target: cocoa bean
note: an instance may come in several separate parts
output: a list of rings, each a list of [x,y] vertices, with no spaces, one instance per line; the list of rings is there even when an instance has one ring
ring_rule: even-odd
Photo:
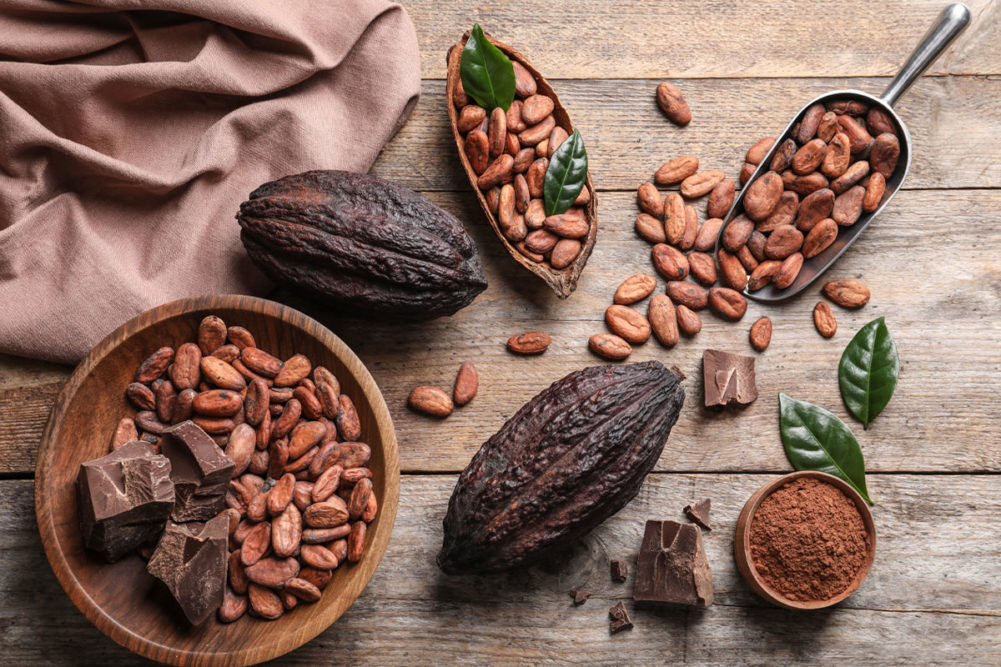
[[[513,177],[514,157],[505,153],[492,160],[484,172],[480,174],[477,180],[477,185],[481,191],[489,190],[494,187],[511,181]]]
[[[200,363],[202,355],[201,350],[197,344],[188,342],[178,346],[173,363],[170,367],[169,373],[174,386],[179,390],[196,388],[201,379]]]
[[[525,174],[529,169],[531,165],[536,158],[534,149],[530,148],[521,148],[514,156],[513,171],[517,174]]]
[[[802,267],[804,256],[798,252],[789,256],[783,260],[778,270],[771,280],[777,289],[784,289],[790,286],[798,276]]]
[[[238,392],[224,389],[216,389],[198,393],[193,400],[192,406],[195,413],[206,416],[215,417],[231,417],[239,411],[243,404],[243,400]]]
[[[525,214],[525,219],[526,227],[531,230],[540,229],[543,225],[546,217],[543,200],[539,199],[531,199],[528,204]]]
[[[486,169],[489,163],[490,158],[489,151],[490,148],[487,134],[475,128],[467,134],[464,141],[463,150],[472,168],[477,175],[481,175]]]
[[[167,346],[159,349],[142,362],[137,371],[135,378],[135,382],[143,384],[148,384],[162,375],[173,360],[174,354],[174,348]]]
[[[850,140],[847,134],[843,132],[837,132],[829,143],[828,148],[821,166],[822,173],[828,177],[834,179],[840,177],[849,167],[851,160]]]
[[[126,390],[126,397],[139,411],[154,411],[156,408],[156,398],[153,390],[144,384],[137,382],[130,383]]]
[[[746,312],[747,304],[746,299],[736,290],[724,287],[714,287],[709,290],[708,301],[709,308],[718,316],[726,320],[735,321],[741,319]]]
[[[521,117],[527,125],[534,125],[540,122],[552,113],[554,109],[554,102],[550,97],[539,94],[535,94],[525,99],[521,109]]]
[[[826,142],[830,142],[837,132],[839,128],[837,121],[837,114],[831,111],[828,111],[823,114],[817,129],[817,137]]]
[[[774,172],[780,173],[788,168],[791,164],[792,159],[798,147],[795,141],[790,138],[786,138],[779,146],[776,150],[769,166],[769,169]]]
[[[828,304],[824,302],[818,302],[813,311],[813,317],[816,329],[824,338],[830,338],[835,335],[837,328],[837,322],[835,317]]]
[[[248,424],[244,423],[236,426],[230,435],[225,450],[225,455],[235,463],[234,476],[243,474],[249,465],[255,449],[255,430]]]
[[[741,185],[745,185],[751,177],[756,170],[756,166],[746,161],[742,166],[739,175],[739,181]]]
[[[863,201],[865,194],[865,188],[859,185],[856,185],[840,195],[835,200],[830,217],[840,226],[851,226],[857,221],[861,214]]]
[[[852,155],[862,154],[873,143],[873,138],[857,118],[849,115],[840,115],[838,118],[838,124],[849,139],[850,151]]]
[[[847,279],[830,281],[824,285],[823,292],[830,300],[842,307],[852,309],[860,308],[868,302],[871,296],[870,289],[858,280]]]
[[[717,217],[713,217],[704,221],[701,226],[695,240],[694,249],[701,252],[708,252],[714,250],[716,245],[720,230],[723,224],[723,220]]]
[[[677,244],[678,249],[686,251],[691,250],[694,245],[697,235],[699,226],[698,215],[694,207],[690,205],[684,205],[686,223],[683,236]]]
[[[546,152],[546,156],[551,159],[556,150],[569,136],[566,130],[559,126],[555,126],[550,133]]]
[[[757,291],[769,283],[778,272],[783,262],[775,260],[766,260],[761,262],[758,266],[751,274],[748,280],[747,289],[750,291]]]
[[[160,421],[154,411],[139,411],[135,418],[135,423],[136,427],[139,432],[145,432],[157,435],[162,435],[169,426]]]
[[[763,233],[755,229],[745,246],[756,260],[760,262],[765,260],[764,251],[764,247],[766,243],[766,238]]]
[[[336,495],[331,495],[324,501],[315,503],[309,506],[302,515],[306,524],[313,528],[332,528],[345,523],[348,519],[348,511],[346,503]]]
[[[343,469],[340,465],[335,464],[323,471],[315,481],[311,494],[313,502],[321,502],[328,499],[333,493],[337,491]]]
[[[269,462],[267,476],[272,479],[279,479],[284,473],[284,468],[289,459],[287,438],[279,438],[272,441],[268,448]]]
[[[822,118],[825,114],[826,110],[822,104],[817,103],[809,107],[804,114],[794,138],[800,145],[804,145],[811,141],[817,133]]]
[[[779,174],[774,171],[768,171],[749,185],[743,201],[744,213],[753,220],[762,220],[768,217],[774,210],[777,205],[782,194],[783,182]]]
[[[432,417],[445,418],[451,414],[454,406],[451,397],[441,389],[431,386],[424,385],[413,388],[408,399],[408,406],[415,411]]]
[[[299,599],[306,602],[314,602],[320,599],[322,594],[319,588],[309,581],[296,577],[294,577],[285,582],[284,591],[288,591]]]
[[[799,176],[795,174],[790,170],[782,173],[782,181],[785,188],[794,192],[802,196],[806,196],[813,192],[828,187],[829,183],[822,173],[818,172],[813,172],[804,176]]]
[[[876,135],[877,139],[880,134],[888,133],[892,135],[897,136],[896,124],[888,114],[880,109],[876,108],[869,109],[866,119],[866,125],[869,132]]]
[[[766,257],[770,259],[781,260],[800,250],[803,244],[804,236],[802,232],[794,226],[790,225],[785,225],[773,231],[768,238],[764,249]]]
[[[685,155],[674,158],[664,164],[654,173],[654,183],[659,186],[665,186],[680,183],[697,172],[699,164],[698,157],[691,155]]]
[[[527,128],[519,133],[519,139],[522,145],[529,146],[536,145],[536,153],[539,154],[538,144],[548,139],[549,136],[556,125],[555,120],[552,115],[548,115],[539,122]],[[522,116],[525,117],[525,109],[523,105]],[[545,148],[548,150],[548,144]]]
[[[783,191],[776,206],[774,211],[766,219],[755,224],[755,229],[760,232],[765,233],[770,232],[783,225],[792,223],[797,213],[800,203],[800,199],[797,193],[790,191]]]
[[[544,255],[550,251],[559,240],[558,236],[544,229],[538,229],[527,234],[524,240],[525,246],[533,252]]]
[[[900,154],[900,146],[899,141],[895,134],[889,133],[883,133],[876,137],[872,145],[872,149],[869,160],[874,171],[881,174],[885,179],[889,179],[894,173]]]
[[[345,394],[341,394],[338,398],[339,408],[335,421],[338,432],[344,441],[351,442],[359,440],[361,436],[361,431],[360,420],[357,411],[351,398]]]
[[[284,438],[298,422],[301,415],[301,403],[296,399],[292,398],[286,402],[278,418],[273,421],[271,429],[271,434],[272,438]]]
[[[643,315],[628,306],[615,304],[608,307],[605,313],[606,324],[611,331],[630,344],[640,344],[646,342],[651,332],[650,324]]]
[[[818,138],[811,140],[803,145],[794,155],[791,164],[791,168],[794,173],[798,175],[805,175],[814,171],[822,162],[826,154],[827,148],[827,144],[822,140]]]
[[[271,532],[271,523],[264,522],[254,525],[244,538],[241,544],[241,554],[240,561],[243,566],[251,566],[258,562],[266,552],[270,546]]]
[[[366,508],[370,498],[373,494],[372,482],[370,478],[361,478],[355,485],[347,504],[350,520],[358,520]]]
[[[884,176],[878,171],[870,175],[863,199],[863,211],[870,212],[874,211],[880,206],[885,189],[886,182]]]
[[[348,536],[350,532],[350,524],[345,523],[337,527],[320,529],[308,528],[303,530],[302,541],[307,544],[324,544],[329,543],[335,540],[342,539]]]
[[[554,246],[550,256],[550,263],[553,269],[560,270],[565,268],[571,264],[580,254],[582,247],[581,242],[573,239],[563,238],[558,241]]]
[[[591,336],[589,340],[589,348],[595,354],[606,359],[613,360],[622,360],[628,357],[631,353],[632,349],[629,343],[619,336],[612,334],[603,333]]]
[[[507,341],[507,349],[514,353],[522,355],[533,355],[543,353],[551,343],[551,339],[549,335],[542,332],[529,332],[514,336]]]
[[[803,232],[809,232],[816,224],[830,215],[835,199],[835,194],[829,187],[816,191],[804,197],[799,207],[795,223],[797,228]]]
[[[767,317],[762,317],[755,321],[750,330],[749,335],[749,342],[756,351],[761,352],[765,350],[769,346],[772,334],[772,321]]]
[[[757,142],[749,148],[746,154],[745,162],[754,166],[758,166],[766,156],[768,152],[774,144],[774,137],[765,137]]]
[[[691,121],[692,115],[688,104],[679,88],[673,84],[665,81],[660,83],[657,88],[657,102],[661,109],[671,122],[679,126],[685,126]]]
[[[466,362],[461,365],[456,377],[454,384],[452,398],[455,405],[461,406],[470,402],[476,395],[478,388],[478,373],[473,363]]]
[[[682,196],[677,193],[671,192],[666,195],[664,202],[664,226],[667,243],[674,245],[678,244],[684,236],[687,223],[687,217],[685,211],[685,205]]]
[[[487,136],[489,140],[489,152],[491,157],[495,157],[505,152],[507,140],[506,111],[500,107],[495,107],[489,115],[489,123]]]
[[[802,251],[805,258],[811,258],[819,254],[828,248],[835,240],[838,234],[838,225],[832,218],[824,218],[815,225],[809,232],[804,239]]]
[[[516,174],[513,182],[513,186],[515,194],[515,210],[519,213],[524,215],[527,211],[531,197],[529,191],[527,181],[523,174]]]
[[[727,214],[733,203],[735,195],[735,182],[729,179],[724,179],[715,186],[710,194],[707,205],[707,213],[710,218],[722,218]]]
[[[270,588],[281,588],[288,579],[298,575],[300,568],[299,562],[294,558],[290,557],[284,558],[265,557],[251,565],[246,567],[245,572],[251,583],[251,589],[254,584]]]
[[[850,165],[848,169],[840,176],[830,183],[830,188],[836,196],[844,193],[868,175],[870,168],[870,162],[861,160]]]
[[[759,263],[750,251],[746,245],[741,247],[736,256],[747,272],[753,271]]]
[[[686,178],[681,182],[680,189],[681,194],[685,197],[691,199],[700,197],[710,193],[725,177],[725,172],[716,170],[710,170],[696,173]]]
[[[690,271],[693,278],[700,283],[707,286],[713,285],[718,278],[715,260],[708,254],[700,252],[691,252],[688,256]]]
[[[679,337],[675,308],[674,304],[669,297],[663,294],[657,294],[649,301],[647,317],[653,334],[661,344],[667,347],[672,347],[678,343]]]
[[[680,280],[669,281],[666,286],[666,293],[676,305],[684,305],[693,310],[698,310],[706,307],[708,300],[708,291],[704,288],[696,284]]]
[[[689,270],[689,266],[687,258],[681,251],[667,244],[656,244],[652,249],[652,259],[656,270],[667,280],[683,280],[688,274]]]
[[[571,208],[566,213],[549,216],[543,221],[543,228],[563,238],[578,239],[586,237],[589,231],[589,224],[585,218],[582,210]]]
[[[722,237],[722,244],[725,249],[732,253],[736,253],[746,244],[755,228],[754,224],[747,216],[740,214],[733,218],[724,230]]]
[[[464,133],[473,130],[482,122],[486,119],[487,114],[485,109],[474,104],[470,104],[460,109],[457,124],[459,131]]]
[[[272,545],[273,553],[279,557],[287,557],[295,555],[300,547],[302,531],[302,522],[300,510],[294,503],[289,503],[281,514],[272,519]]]
[[[216,350],[212,352],[211,356],[221,359],[231,364],[240,357],[240,348],[231,344],[226,344],[217,348]]]
[[[519,62],[512,60],[512,64],[515,76],[515,91],[518,97],[522,98],[526,98],[535,94],[537,89],[537,84],[531,73],[522,65]]]
[[[537,198],[541,199],[544,195],[544,182],[545,174],[548,168],[548,159],[543,157],[534,160],[531,164],[527,171],[526,180],[529,186],[529,191],[532,198]]]
[[[656,278],[648,274],[636,274],[625,280],[617,289],[613,298],[614,304],[628,305],[639,301],[650,295],[656,287]]]
[[[246,612],[248,607],[248,598],[244,595],[237,595],[228,585],[224,590],[223,602],[219,608],[217,614],[219,621],[223,623],[230,623],[235,621],[242,617]]]
[[[736,256],[721,248],[717,255],[717,260],[719,265],[722,282],[730,288],[738,291],[744,289],[747,281],[747,272]]]
[[[680,303],[677,307],[677,321],[680,332],[689,337],[695,336],[701,331],[702,325],[701,317],[695,311]]]
[[[139,436],[133,418],[123,417],[119,422],[112,436],[110,447],[110,451],[115,451],[127,442],[138,440]]]
[[[203,356],[200,361],[200,365],[202,373],[207,381],[211,384],[222,389],[229,389],[238,392],[242,390],[246,385],[246,381],[242,375],[230,364],[220,359],[209,356]]]
[[[657,189],[652,183],[644,183],[637,189],[637,201],[641,210],[649,215],[659,219],[663,218],[664,214],[664,201]]]

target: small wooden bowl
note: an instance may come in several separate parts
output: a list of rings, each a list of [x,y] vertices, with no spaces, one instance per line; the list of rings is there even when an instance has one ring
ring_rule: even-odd
[[[36,517],[45,551],[57,578],[74,603],[95,626],[119,644],[147,658],[176,665],[244,665],[269,660],[297,648],[330,626],[353,602],[369,582],[386,549],[395,520],[399,489],[399,462],[394,427],[381,392],[360,360],[339,338],[316,321],[291,308],[267,300],[242,296],[227,295],[180,300],[155,308],[127,322],[99,343],[76,369],[57,398],[39,448],[35,486]],[[299,351],[335,373],[345,393],[352,397],[360,417],[364,440],[371,446],[374,489],[380,502],[378,517],[368,526],[366,550],[361,562],[339,566],[320,601],[290,611],[274,622],[245,616],[231,624],[222,624],[213,617],[193,630],[175,618],[153,593],[155,580],[145,572],[145,560],[131,555],[112,565],[85,554],[80,541],[75,485],[80,463],[106,454],[112,433],[121,417],[135,413],[123,396],[140,363],[157,348],[195,340],[200,319],[209,314],[219,315],[228,325],[242,325],[251,331],[260,347],[284,359]]]
[[[829,607],[841,602],[856,590],[869,573],[876,552],[876,531],[869,506],[857,491],[841,479],[829,474],[815,471],[800,471],[785,475],[763,486],[751,496],[744,506],[738,519],[734,544],[734,554],[739,569],[744,579],[757,594],[769,602],[784,608],[800,610],[811,610]],[[759,576],[753,564],[750,546],[750,529],[751,521],[762,501],[773,492],[787,483],[800,478],[814,478],[832,485],[839,489],[854,503],[862,518],[869,540],[869,547],[865,563],[850,585],[840,594],[827,600],[811,601],[801,601],[788,599],[765,583]]]

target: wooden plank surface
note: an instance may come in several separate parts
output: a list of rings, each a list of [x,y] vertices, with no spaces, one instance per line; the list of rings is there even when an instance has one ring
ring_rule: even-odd
[[[776,396],[779,391],[826,406],[847,421],[859,436],[871,471],[1000,471],[1001,449],[986,444],[997,431],[997,415],[989,401],[969,400],[1001,373],[1001,277],[995,250],[1001,246],[1001,192],[995,190],[903,191],[838,264],[830,276],[860,277],[872,288],[873,301],[857,313],[835,308],[840,330],[830,341],[815,332],[811,312],[819,297],[819,286],[780,306],[750,305],[744,320],[733,325],[704,312],[704,331],[669,351],[653,340],[637,348],[630,360],[656,359],[687,372],[688,408],[684,411],[660,463],[660,469],[680,471],[779,471],[789,469],[778,438]],[[576,294],[562,303],[540,282],[512,262],[482,219],[471,194],[431,193],[433,199],[466,220],[481,250],[490,287],[469,307],[451,318],[404,326],[341,318],[333,310],[284,295],[280,297],[323,321],[355,350],[370,369],[386,396],[400,439],[404,471],[461,471],[480,444],[530,397],[570,371],[602,362],[585,349],[588,336],[604,330],[603,315],[617,283],[636,272],[650,272],[649,246],[631,231],[636,210],[632,193],[601,194],[599,240]],[[884,315],[900,349],[903,366],[899,387],[888,409],[865,431],[843,410],[835,374],[843,347],[863,323]],[[0,472],[25,474],[33,470],[37,440],[65,372],[56,366],[33,364],[18,372],[18,360],[7,358],[0,367],[0,438],[5,456],[0,457]],[[703,392],[699,380],[701,352],[707,346],[753,354],[746,337],[752,321],[766,313],[775,323],[772,346],[756,361],[761,398],[746,410],[718,413],[698,408]],[[404,408],[410,388],[427,382],[448,388],[460,363],[473,360],[481,375],[481,395],[443,423],[416,415]],[[555,338],[551,349],[540,357],[517,358],[503,349],[507,337],[533,328],[545,330]]]
[[[281,660],[279,664],[378,664],[520,662],[582,663],[661,662],[688,664],[812,664],[864,656],[872,664],[996,664],[1001,658],[1001,564],[984,538],[994,532],[1001,499],[996,477],[984,475],[873,475],[870,482],[879,542],[874,569],[857,593],[833,610],[804,615],[763,606],[737,575],[732,556],[733,527],[743,503],[770,475],[697,475],[653,474],[632,503],[559,558],[559,564],[545,564],[514,573],[486,576],[447,577],[433,564],[441,539],[441,520],[456,477],[405,475],[395,534],[384,561],[361,598],[341,620],[315,640]],[[104,637],[73,608],[46,567],[33,519],[31,482],[25,481],[0,481],[0,528],[6,537],[0,544],[0,627],[9,663],[40,661],[55,665],[78,663],[80,645],[88,647],[88,662],[138,661]],[[625,584],[613,584],[608,577],[608,557],[633,559],[641,540],[644,520],[650,517],[680,519],[681,506],[702,496],[712,496],[714,530],[704,536],[718,601],[707,610],[638,608],[631,600],[632,575]],[[635,630],[609,637],[606,609],[624,599],[636,625]],[[595,594],[582,608],[572,607],[566,591],[579,586]]]
[[[721,169],[736,179],[748,148],[761,138],[782,132],[795,113],[812,99],[831,90],[851,88],[879,94],[890,80],[845,77],[813,79],[696,79],[681,84],[693,112],[693,121],[683,129],[670,124],[656,105],[655,92],[659,79],[625,80],[557,80],[551,82],[585,140],[595,187],[600,190],[635,190],[667,160],[682,154],[697,155],[702,169]],[[995,109],[1001,94],[1001,77],[921,78],[895,107],[912,135],[914,155],[904,188],[1001,187],[1001,166],[996,145],[1001,132],[1001,117]],[[444,81],[424,80],[421,98],[411,119],[380,156],[372,171],[378,175],[415,190],[466,190],[469,186],[459,165],[444,100]],[[599,198],[599,220],[604,218],[605,209]]]
[[[495,2],[412,0],[404,3],[416,25],[425,78],[444,78],[445,51],[477,20],[491,34],[521,51],[549,78],[735,77],[893,75],[947,2],[940,0],[851,0],[835,3],[804,3],[793,0],[709,0],[701,2],[664,2],[660,0]],[[967,0],[974,18],[969,28],[930,70],[931,74],[1001,73],[1001,27],[998,4],[992,0]]]

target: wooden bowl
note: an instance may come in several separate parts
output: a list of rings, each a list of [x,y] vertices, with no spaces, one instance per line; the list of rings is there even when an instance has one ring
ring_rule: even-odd
[[[386,549],[396,516],[399,488],[399,462],[394,427],[381,392],[360,360],[337,336],[314,320],[289,307],[254,297],[226,295],[175,301],[149,311],[126,323],[99,343],[80,364],[60,392],[43,435],[37,461],[35,487],[36,517],[46,554],[57,578],[74,603],[95,626],[121,645],[147,658],[176,665],[244,665],[268,660],[295,649],[326,629],[352,604],[370,580]],[[251,331],[260,347],[284,359],[299,351],[335,373],[345,393],[352,397],[360,417],[364,441],[371,446],[374,489],[380,502],[378,515],[368,528],[364,555],[359,563],[339,566],[319,602],[292,610],[273,622],[245,616],[228,626],[213,617],[197,628],[184,627],[153,593],[155,580],[145,572],[145,561],[134,555],[110,565],[86,554],[81,545],[75,484],[81,462],[106,455],[112,433],[120,418],[135,412],[123,396],[141,361],[158,348],[195,340],[198,323],[207,314],[219,315],[228,325],[242,325]]]
[[[848,484],[839,478],[829,474],[815,471],[800,471],[785,475],[763,486],[751,496],[744,506],[738,519],[734,544],[734,552],[738,567],[744,579],[757,594],[769,602],[784,608],[802,610],[811,610],[829,607],[841,602],[856,590],[869,573],[876,552],[876,532],[870,508],[860,494]],[[814,478],[830,484],[842,491],[855,505],[859,512],[869,537],[869,547],[865,563],[849,586],[841,593],[827,600],[803,601],[788,599],[765,583],[759,576],[753,564],[750,547],[750,526],[752,519],[760,504],[766,497],[786,483],[801,478]]]

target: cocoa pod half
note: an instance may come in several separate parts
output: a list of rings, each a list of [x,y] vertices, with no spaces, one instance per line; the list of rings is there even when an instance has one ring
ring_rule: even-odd
[[[260,185],[241,206],[237,218],[242,229],[240,237],[252,260],[277,283],[366,315],[399,320],[424,320],[451,314],[468,305],[487,286],[474,243],[457,218],[416,193],[373,176],[342,171],[311,171]]]
[[[620,509],[636,495],[645,476],[652,469],[679,414],[685,394],[676,376],[656,361],[617,366],[595,366],[571,373],[529,401],[483,445],[458,479],[443,523],[444,541],[436,562],[448,574],[500,571],[538,561],[549,552],[578,539]]]

